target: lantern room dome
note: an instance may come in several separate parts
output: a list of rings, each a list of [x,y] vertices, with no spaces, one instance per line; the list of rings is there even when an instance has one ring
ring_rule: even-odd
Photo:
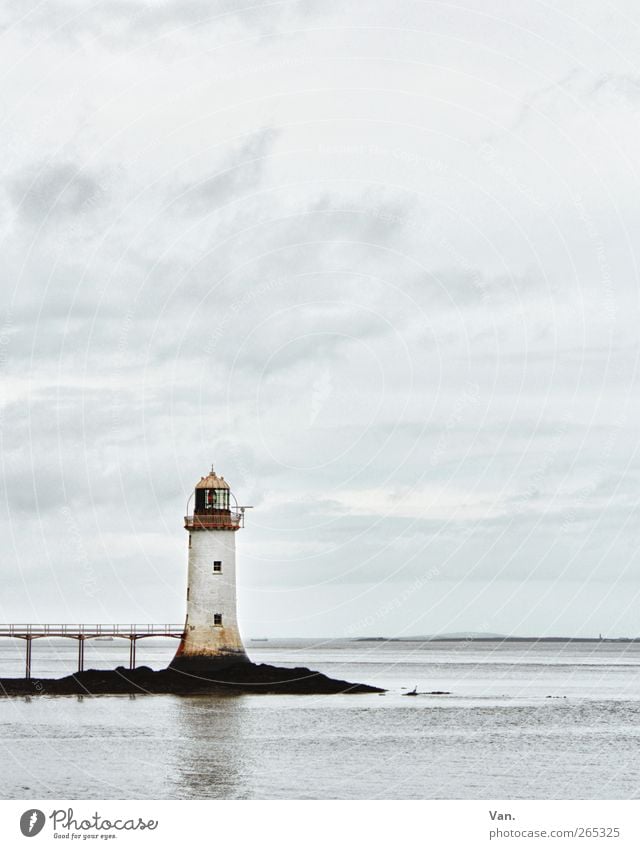
[[[239,507],[227,481],[222,476],[217,474],[212,466],[210,472],[196,483],[194,490],[188,498],[185,520],[185,526],[190,532],[198,530],[215,531],[234,531],[244,526],[244,515],[245,507]],[[193,503],[192,514],[189,510]]]
[[[200,481],[196,484],[195,488],[196,490],[203,489],[230,489],[229,485],[223,476],[218,476],[212,468],[209,474],[206,476],[201,477]]]

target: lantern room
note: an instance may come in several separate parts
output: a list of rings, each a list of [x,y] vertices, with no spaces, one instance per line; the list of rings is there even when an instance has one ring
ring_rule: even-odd
[[[244,525],[244,507],[239,507],[230,489],[229,485],[223,476],[218,476],[212,467],[208,475],[202,477],[196,485],[187,505],[187,514],[185,518],[185,527],[189,530],[237,530]],[[193,512],[189,509],[193,502]]]
[[[212,467],[211,471],[206,477],[202,477],[195,487],[195,495],[194,514],[205,514],[215,511],[230,511],[230,488],[224,477],[216,475]]]

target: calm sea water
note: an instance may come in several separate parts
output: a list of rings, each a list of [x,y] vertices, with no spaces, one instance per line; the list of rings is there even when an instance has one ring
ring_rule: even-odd
[[[0,798],[186,798],[370,798],[433,799],[552,798],[637,798],[640,794],[640,646],[629,644],[573,644],[413,643],[274,641],[248,644],[253,660],[283,665],[307,665],[336,677],[388,687],[386,695],[178,697],[166,696],[41,697],[26,699],[0,699]],[[75,651],[71,643],[38,641],[34,645],[34,676],[61,676],[74,670]],[[112,668],[128,661],[128,644],[116,641],[87,647],[86,666]],[[172,655],[176,643],[148,641],[140,641],[137,661],[160,669]],[[23,645],[0,642],[0,675],[20,675],[23,671]],[[405,697],[401,693],[417,684],[419,690],[449,690],[452,695]]]

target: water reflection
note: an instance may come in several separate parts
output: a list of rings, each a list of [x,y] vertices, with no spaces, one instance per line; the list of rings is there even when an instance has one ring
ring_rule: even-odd
[[[252,758],[247,742],[251,735],[247,733],[247,724],[250,720],[250,713],[247,708],[247,697],[239,696],[219,697],[198,696],[176,698],[175,703],[175,714],[176,730],[179,743],[170,776],[171,785],[169,796],[176,798],[205,798],[210,799],[227,798],[248,798],[248,777],[251,771]]]

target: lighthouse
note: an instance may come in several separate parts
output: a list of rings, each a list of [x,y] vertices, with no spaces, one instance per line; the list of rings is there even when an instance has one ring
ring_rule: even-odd
[[[201,478],[188,502],[184,525],[188,535],[188,566],[187,613],[184,633],[170,668],[178,671],[201,675],[216,671],[231,664],[249,662],[238,628],[236,608],[236,533],[244,524],[244,507],[239,507],[225,478],[217,475],[212,466],[210,473]]]

